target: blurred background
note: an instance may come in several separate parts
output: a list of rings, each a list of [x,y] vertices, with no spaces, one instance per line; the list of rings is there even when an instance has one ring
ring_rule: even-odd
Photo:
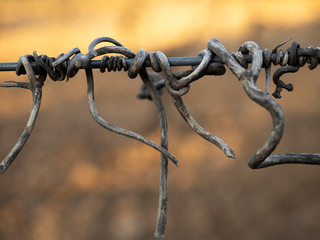
[[[96,124],[89,114],[86,98],[85,74],[81,71],[67,83],[47,80],[43,89],[43,101],[35,128],[28,142],[9,170],[0,177],[0,240],[25,240],[152,239],[157,213],[159,177],[159,153],[139,143],[106,131]],[[183,99],[192,114],[206,129],[225,140],[235,151],[238,159],[229,159],[216,147],[202,139],[189,128],[174,108],[168,95],[164,92],[163,99],[169,120],[170,151],[181,160],[179,168],[169,164],[169,203],[166,239],[260,239],[320,239],[320,193],[319,189],[320,171],[318,166],[286,165],[260,170],[250,170],[246,161],[267,139],[272,127],[270,115],[246,96],[238,80],[228,71],[222,77],[205,77],[191,85],[191,90]],[[250,40],[257,42],[261,48],[271,49],[294,34],[301,47],[319,46],[320,28],[320,1],[271,0],[239,1],[191,1],[173,0],[153,1],[51,0],[0,0],[0,62],[16,62],[20,56],[36,52],[54,57],[77,46],[86,54],[89,43],[97,37],[108,36],[116,39],[134,52],[141,48],[151,51],[162,51],[169,57],[194,56],[207,47],[209,38],[218,38],[230,52],[236,51],[243,42]],[[320,135],[319,68],[312,71],[305,67],[297,73],[286,75],[282,80],[293,83],[295,89],[292,93],[282,92],[283,98],[278,100],[286,117],[285,134],[276,152],[319,152]],[[95,70],[97,104],[102,116],[113,123],[137,132],[159,143],[159,130],[156,113],[152,102],[135,98],[141,83],[140,79],[129,79],[126,72],[102,73]],[[30,92],[22,89],[0,89],[0,157],[4,158],[20,135],[28,116],[32,102]],[[28,81],[25,76],[18,77],[12,72],[1,72],[0,80]],[[263,88],[263,71],[258,85]]]

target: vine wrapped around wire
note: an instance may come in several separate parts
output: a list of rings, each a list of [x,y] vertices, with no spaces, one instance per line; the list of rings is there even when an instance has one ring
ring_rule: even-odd
[[[22,134],[6,157],[0,162],[0,173],[4,173],[17,156],[30,136],[39,112],[42,94],[42,88],[48,75],[53,81],[61,81],[74,77],[80,69],[85,69],[87,82],[87,95],[90,113],[95,121],[105,129],[141,142],[155,149],[161,153],[159,206],[155,233],[155,237],[164,237],[168,200],[168,159],[178,166],[178,159],[168,151],[169,140],[168,135],[168,123],[164,106],[161,99],[161,92],[164,87],[171,97],[175,107],[185,121],[196,133],[222,150],[228,158],[236,158],[234,151],[221,139],[204,129],[189,112],[182,99],[183,95],[187,94],[190,88],[190,84],[206,75],[222,75],[226,72],[225,64],[239,80],[249,98],[269,111],[273,121],[273,129],[267,141],[248,160],[249,166],[254,169],[263,168],[280,164],[294,163],[307,164],[320,164],[320,154],[292,153],[272,154],[282,138],[284,130],[284,115],[280,106],[270,95],[271,64],[282,66],[273,73],[273,82],[276,88],[272,95],[276,98],[281,98],[281,92],[284,88],[288,91],[293,91],[293,85],[284,83],[280,78],[283,74],[296,72],[308,62],[310,71],[317,67],[320,59],[320,48],[309,47],[301,49],[299,43],[293,42],[291,46],[284,51],[277,49],[288,41],[281,43],[272,50],[266,49],[262,51],[255,42],[245,42],[237,52],[230,54],[221,43],[216,39],[209,40],[207,48],[200,52],[191,65],[193,65],[192,69],[174,73],[171,67],[173,65],[189,65],[180,60],[175,63],[162,52],[151,53],[141,49],[135,54],[116,40],[107,37],[103,37],[94,40],[88,47],[88,53],[82,54],[78,48],[74,48],[66,54],[60,54],[56,59],[45,55],[38,56],[36,52],[31,55],[21,57],[15,67],[17,75],[27,74],[29,82],[5,81],[0,87],[17,87],[31,90],[33,103],[28,121]],[[101,72],[110,71],[127,71],[130,78],[135,78],[139,75],[143,83],[138,97],[142,99],[146,98],[152,100],[157,112],[160,128],[160,145],[137,133],[111,124],[100,116],[95,104],[94,91],[94,81],[92,68],[94,59],[99,56],[103,56],[97,65]],[[263,92],[257,87],[256,83],[260,74],[261,68],[266,68],[266,88]],[[112,45],[95,48],[100,43],[107,43]],[[146,66],[152,67],[153,72],[147,72]],[[110,54],[119,54],[116,56],[107,56]],[[163,78],[159,73],[163,72]],[[248,68],[248,63],[252,64]]]

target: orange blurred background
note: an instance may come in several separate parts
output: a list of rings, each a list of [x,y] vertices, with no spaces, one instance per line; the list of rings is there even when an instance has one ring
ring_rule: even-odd
[[[7,172],[0,176],[0,240],[106,239],[152,239],[158,202],[159,166],[159,153],[134,141],[105,131],[92,120],[87,107],[84,73],[80,71],[76,77],[67,82],[46,81],[41,109],[34,131],[25,147]],[[320,239],[320,193],[318,185],[320,174],[317,166],[286,165],[260,170],[249,170],[246,160],[263,144],[271,130],[271,120],[268,113],[248,99],[238,81],[229,71],[221,77],[205,77],[191,85],[191,91],[183,98],[189,110],[204,127],[226,141],[235,150],[237,160],[228,159],[216,148],[191,131],[174,108],[168,95],[164,93],[163,98],[168,115],[170,136],[170,151],[180,159],[180,167],[169,166],[169,203],[166,239]],[[208,1],[149,1],[143,0],[127,1],[72,0],[68,1],[12,0],[0,2],[0,62],[16,62],[19,57],[34,52],[54,57],[77,46],[86,54],[89,43],[97,37],[108,36],[114,38],[133,51],[144,48],[148,51],[162,51],[168,56],[194,56],[207,47],[209,38],[218,38],[230,52],[236,51],[244,41],[253,40],[263,48],[271,49],[294,34],[301,47],[319,46],[320,28],[319,1]],[[284,80],[293,83],[295,90],[291,93],[284,92],[279,102],[286,117],[286,128],[284,136],[276,152],[319,152],[320,134],[319,92],[320,88],[318,68],[312,71],[305,67],[297,73],[285,75]],[[136,99],[141,83],[139,79],[130,80],[124,72],[106,73],[95,71],[97,104],[102,116],[116,125],[133,130],[159,143],[159,129],[153,103]],[[0,89],[0,157],[4,157],[13,145],[23,129],[31,106],[30,92],[19,89]],[[11,80],[26,81],[26,76],[18,77],[13,73],[0,72],[0,81]],[[259,86],[263,87],[263,77]]]

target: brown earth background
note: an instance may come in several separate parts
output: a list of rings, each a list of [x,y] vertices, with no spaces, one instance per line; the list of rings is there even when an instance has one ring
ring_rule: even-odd
[[[67,82],[46,81],[41,109],[34,131],[25,147],[7,172],[0,176],[0,240],[30,240],[153,239],[158,199],[159,169],[159,153],[139,143],[106,131],[95,123],[88,112],[84,74],[82,70],[76,77]],[[180,167],[176,168],[171,163],[169,170],[169,203],[166,239],[244,239],[248,240],[303,239],[320,239],[320,171],[318,166],[286,165],[260,170],[250,170],[246,161],[265,141],[271,131],[271,119],[268,113],[249,99],[244,92],[238,80],[228,71],[226,75],[219,77],[205,77],[191,85],[191,89],[184,99],[191,112],[204,127],[226,141],[236,151],[237,159],[227,159],[221,151],[195,134],[179,116],[166,92],[163,97],[169,120],[170,151],[180,159]],[[142,1],[124,1],[72,0],[66,1],[0,0],[0,62],[15,62],[22,55],[34,52],[54,56],[78,46],[85,54],[90,42],[97,37],[106,36],[113,37],[135,52],[141,48],[151,51],[162,51],[168,56],[194,56],[207,46],[208,40],[213,37],[218,38],[230,52],[236,51],[243,42],[250,40],[257,42],[261,48],[272,48],[294,34],[301,47],[318,46],[320,34],[319,1]],[[320,75],[319,68],[312,71],[305,67],[297,73],[286,75],[283,80],[294,83],[295,90],[291,93],[283,92],[283,98],[279,100],[286,117],[285,134],[276,152],[319,152],[320,135],[319,130],[320,113],[319,108]],[[159,129],[153,103],[135,98],[141,83],[140,79],[129,79],[125,72],[103,73],[95,70],[97,104],[102,116],[111,122],[135,131],[159,143]],[[23,129],[31,106],[31,93],[20,89],[0,89],[0,157],[4,157],[13,145]],[[1,72],[0,81],[11,80],[26,81],[26,76],[18,77],[13,73]],[[263,72],[258,85],[263,88]]]

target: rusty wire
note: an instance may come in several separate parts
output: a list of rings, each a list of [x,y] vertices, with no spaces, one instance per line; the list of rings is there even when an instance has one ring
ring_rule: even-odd
[[[136,54],[114,39],[108,37],[96,38],[89,46],[87,54],[83,54],[78,48],[74,48],[67,53],[54,58],[43,55],[38,56],[36,52],[32,54],[21,57],[17,63],[0,63],[0,71],[8,71],[15,70],[17,75],[27,74],[29,82],[5,81],[0,87],[17,87],[31,90],[33,98],[33,103],[28,122],[23,132],[12,149],[0,164],[0,172],[4,173],[22,149],[33,129],[40,107],[43,86],[47,76],[54,81],[62,81],[74,77],[80,69],[85,69],[87,81],[87,94],[90,113],[95,121],[105,129],[139,141],[152,147],[161,153],[159,206],[155,233],[155,237],[164,237],[168,200],[168,159],[178,166],[178,159],[168,151],[168,123],[164,106],[161,99],[162,89],[166,89],[170,95],[174,105],[182,117],[191,128],[204,139],[212,143],[222,150],[226,156],[232,158],[236,157],[232,149],[221,139],[204,129],[189,112],[181,97],[188,93],[191,83],[207,75],[219,76],[225,74],[225,64],[241,82],[244,89],[249,98],[269,111],[273,121],[273,129],[267,141],[248,160],[249,166],[254,169],[263,168],[280,164],[296,163],[320,165],[320,154],[292,153],[272,154],[282,138],[284,130],[284,115],[278,103],[270,96],[271,65],[282,66],[273,73],[273,82],[275,86],[274,98],[281,98],[281,90],[293,91],[292,83],[285,84],[280,78],[287,73],[294,73],[308,63],[310,71],[318,66],[320,58],[320,48],[309,47],[301,48],[298,42],[294,41],[291,46],[284,51],[278,48],[288,42],[291,38],[275,47],[272,51],[268,49],[261,50],[257,43],[249,41],[243,44],[237,52],[230,54],[218,39],[209,40],[207,48],[200,52],[197,57],[179,58],[169,58],[162,52],[155,53],[140,49]],[[160,145],[134,132],[119,127],[108,122],[100,116],[95,104],[93,68],[99,68],[101,72],[109,71],[127,71],[130,78],[135,78],[139,75],[143,83],[138,98],[153,100],[158,116],[160,128]],[[265,68],[266,87],[264,92],[259,89],[256,84],[262,68]],[[193,66],[190,70],[174,73],[171,66],[188,66]],[[100,43],[107,43],[112,45],[95,48]],[[150,67],[154,72],[147,72],[146,67]],[[99,56],[103,56],[101,60],[93,60]],[[117,54],[120,56],[108,56],[108,54]],[[158,73],[163,72],[163,77]]]

